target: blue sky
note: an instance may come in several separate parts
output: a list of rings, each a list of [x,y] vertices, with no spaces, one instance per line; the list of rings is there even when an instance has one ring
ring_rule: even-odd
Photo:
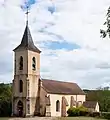
[[[33,4],[38,0],[34,1],[36,0],[28,0],[28,4]]]
[[[27,4],[29,5],[36,4],[34,3],[38,1],[35,0],[27,0]]]
[[[54,4],[50,5],[52,6],[48,6],[48,10],[52,15],[54,13],[56,9]],[[27,0],[27,3],[26,4],[30,7],[32,7],[30,6],[34,4],[37,3],[37,0]],[[24,3],[23,7],[25,10],[26,5]]]
[[[45,42],[45,46],[46,46],[50,49],[54,50],[59,49],[63,49],[70,50],[79,49],[80,47],[80,46],[74,43],[73,44],[65,42],[66,41],[61,42],[55,41],[53,42]]]
[[[37,1],[35,0],[26,0],[24,3],[24,5],[21,5],[21,7],[24,11],[25,10],[27,5],[28,5],[30,9],[31,5],[35,4]]]

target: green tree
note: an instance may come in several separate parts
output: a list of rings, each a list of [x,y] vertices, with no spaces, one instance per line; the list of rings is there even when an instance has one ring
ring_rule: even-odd
[[[0,116],[10,116],[11,114],[11,103],[12,105],[11,101],[12,93],[12,88],[11,84],[2,84],[4,83],[0,84]]]
[[[106,20],[104,24],[107,28],[106,30],[100,29],[101,37],[104,38],[107,36],[107,33],[110,38],[110,8],[109,6],[106,16]]]

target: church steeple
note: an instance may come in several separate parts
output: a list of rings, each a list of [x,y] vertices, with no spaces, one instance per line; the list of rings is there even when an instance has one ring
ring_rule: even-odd
[[[13,50],[15,51],[22,50],[29,50],[34,51],[40,53],[41,52],[34,44],[31,34],[27,23],[26,26],[23,37],[22,38],[21,44],[17,47]]]
[[[39,95],[39,85],[40,67],[40,55],[41,51],[35,46],[29,29],[28,22],[28,7],[27,9],[26,25],[22,39],[20,45],[15,48],[14,51],[14,77],[13,82],[12,107],[12,111],[13,115],[20,116],[31,116],[38,112],[39,113],[38,109],[32,106],[36,106],[36,102],[38,103],[37,108],[41,104],[36,101]]]
[[[28,12],[29,14],[28,10],[28,6],[27,9],[27,13],[26,11],[27,17],[26,26],[23,37],[22,38],[21,44],[14,49],[13,51],[25,50],[29,50],[40,53],[41,52],[34,44],[30,31],[28,25]]]

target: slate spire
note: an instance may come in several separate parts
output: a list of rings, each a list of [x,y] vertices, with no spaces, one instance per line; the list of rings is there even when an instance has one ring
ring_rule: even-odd
[[[26,14],[27,14],[27,17],[26,26],[22,39],[21,44],[14,49],[13,51],[25,50],[29,50],[40,53],[41,52],[34,44],[30,31],[28,25],[28,12],[29,14],[28,10]]]

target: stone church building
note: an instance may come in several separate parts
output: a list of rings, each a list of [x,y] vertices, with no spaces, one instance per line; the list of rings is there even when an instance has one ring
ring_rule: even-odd
[[[41,79],[40,74],[40,55],[41,51],[35,46],[27,23],[26,26],[20,45],[16,47],[13,51],[14,51],[14,72],[13,87],[12,106],[12,115],[15,116],[25,116],[23,117],[30,116],[35,116],[33,115],[40,116],[67,116],[67,111],[69,107],[75,106],[83,104],[84,101],[85,103],[85,99],[86,95],[76,83],[64,82],[54,80],[46,79]]]

